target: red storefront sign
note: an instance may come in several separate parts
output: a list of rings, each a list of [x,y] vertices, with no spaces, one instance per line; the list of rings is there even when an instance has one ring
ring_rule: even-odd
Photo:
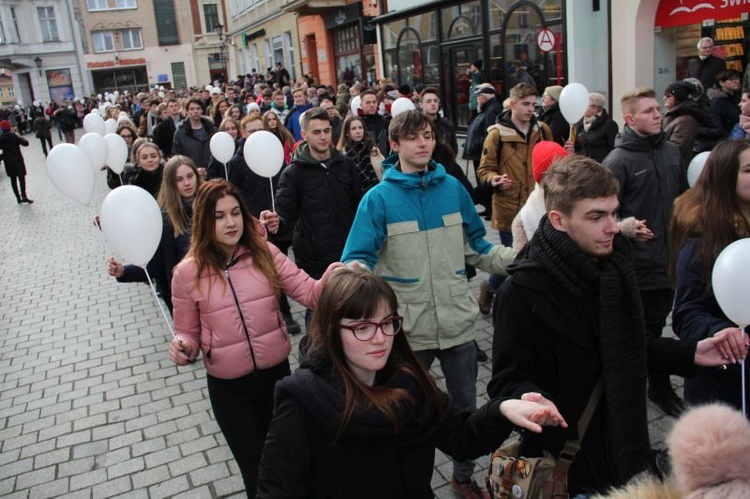
[[[701,24],[705,20],[713,20],[718,21],[727,19],[738,18],[750,9],[750,0],[661,0],[656,13],[655,26],[664,28],[697,24]]]

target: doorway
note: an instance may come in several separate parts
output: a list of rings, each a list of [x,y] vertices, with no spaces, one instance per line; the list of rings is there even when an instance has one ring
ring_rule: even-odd
[[[469,70],[472,62],[483,59],[483,51],[480,44],[465,44],[444,48],[443,59],[449,63],[444,69],[445,73],[444,78],[447,87],[444,95],[447,102],[442,106],[447,118],[458,128],[467,128],[469,121],[469,110],[468,106],[470,97],[471,77]]]

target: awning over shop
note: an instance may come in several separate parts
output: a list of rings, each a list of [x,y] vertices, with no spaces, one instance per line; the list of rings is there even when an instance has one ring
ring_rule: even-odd
[[[750,2],[746,0],[661,0],[656,13],[655,26],[663,28],[699,24],[706,20],[718,21],[736,18],[747,19]]]

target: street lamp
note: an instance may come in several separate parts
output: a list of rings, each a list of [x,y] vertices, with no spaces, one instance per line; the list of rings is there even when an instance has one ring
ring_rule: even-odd
[[[34,62],[38,70],[38,76],[42,77],[42,70],[41,72],[42,64],[42,60],[38,55],[34,60]]]
[[[219,58],[224,74],[224,79],[228,81],[228,76],[226,64],[227,62],[227,41],[224,30],[224,26],[220,23],[218,23],[215,28],[215,31],[219,38]]]

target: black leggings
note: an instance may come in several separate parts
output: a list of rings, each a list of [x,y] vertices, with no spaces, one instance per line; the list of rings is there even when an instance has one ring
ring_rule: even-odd
[[[265,370],[258,370],[240,378],[228,380],[207,376],[209,396],[216,420],[240,469],[248,498],[254,498],[256,495],[258,468],[266,436],[272,419],[275,383],[291,373],[288,359],[280,364]]]
[[[9,176],[11,184],[12,189],[16,197],[19,202],[22,200],[27,198],[26,192],[25,175],[18,176]]]

